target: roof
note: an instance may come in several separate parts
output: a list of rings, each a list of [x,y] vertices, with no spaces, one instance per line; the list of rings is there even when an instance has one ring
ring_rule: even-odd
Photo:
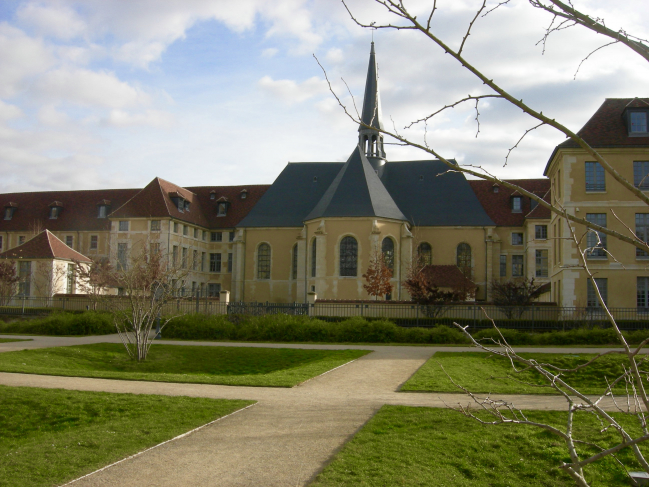
[[[389,162],[385,164],[381,180],[399,208],[412,224],[419,226],[493,226],[494,223],[484,209],[463,174],[456,172],[449,172],[447,166],[439,160]]]
[[[343,166],[343,163],[329,162],[322,163],[289,163],[280,174],[274,182],[261,197],[259,201],[238,225],[242,227],[302,227],[307,216],[314,208]]]
[[[185,188],[194,193],[199,201],[209,228],[213,229],[224,228],[233,228],[239,225],[242,219],[246,217],[251,210],[270,187],[270,185],[246,185],[242,186],[214,186],[192,187]],[[217,202],[226,200],[229,204],[227,210],[226,215],[221,217],[217,216]],[[241,194],[245,194],[245,199],[241,198]],[[215,195],[212,201],[210,194]]]
[[[322,197],[304,220],[310,220],[318,218],[337,217],[377,217],[401,220],[407,220],[388,192],[359,146],[357,146],[353,151],[345,164],[340,170]]]
[[[69,247],[48,230],[45,230],[40,233],[23,244],[6,251],[0,254],[0,258],[9,259],[62,259],[83,262],[92,262],[89,258],[83,255]]]
[[[31,231],[36,228],[41,229],[47,229],[54,232],[77,231],[109,231],[111,222],[106,218],[98,218],[98,205],[104,200],[110,200],[110,207],[114,210],[122,205],[137,193],[140,189],[104,189],[100,190],[28,192],[0,194],[0,208],[11,206],[16,208],[11,220],[4,220],[0,214],[0,232]],[[62,210],[56,219],[49,219],[50,205],[54,200],[62,203]]]
[[[539,204],[532,210],[526,215],[526,219],[550,219],[551,215],[551,210]],[[551,193],[549,189],[543,196],[542,199],[550,204]]]
[[[431,285],[441,288],[453,288],[457,289],[470,288],[475,288],[475,284],[463,274],[461,270],[455,265],[427,265],[422,270]]]
[[[361,117],[361,122],[372,127],[383,130],[383,126],[381,120],[381,108],[378,81],[378,70],[376,64],[374,45],[373,40],[371,44],[371,49],[366,81],[365,88],[363,105]],[[366,128],[359,124],[359,131]]]
[[[527,215],[532,211],[530,198],[519,193],[502,185],[498,187],[498,192],[494,194],[494,184],[486,180],[470,180],[469,183],[481,205],[489,216],[496,226],[522,226]],[[546,178],[530,179],[506,180],[506,182],[516,185],[528,191],[536,194],[542,196],[549,192],[550,188],[550,181]],[[511,196],[515,193],[522,198],[522,212],[513,214],[511,206]],[[549,214],[544,218],[549,218]]]
[[[581,137],[593,148],[634,147],[649,147],[649,137],[630,137],[623,117],[626,108],[644,108],[649,109],[649,98],[607,98],[593,115],[576,134]],[[578,144],[571,139],[567,139],[556,147],[547,163],[544,174],[547,174],[550,164],[558,150],[565,148],[579,148]]]

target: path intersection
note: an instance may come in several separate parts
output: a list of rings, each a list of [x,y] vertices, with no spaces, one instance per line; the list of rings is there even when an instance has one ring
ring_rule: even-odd
[[[74,487],[107,486],[238,486],[306,486],[346,442],[385,404],[436,407],[469,402],[464,394],[416,393],[399,393],[399,388],[437,351],[475,351],[475,348],[453,347],[278,344],[162,341],[156,342],[178,345],[272,347],[315,349],[356,349],[373,350],[370,354],[292,388],[253,387],[131,381],[7,373],[0,373],[0,385],[127,393],[192,396],[196,397],[256,400],[256,404],[194,433],[74,482]],[[106,342],[119,342],[117,335],[74,338],[62,337],[28,337],[34,341],[0,343],[0,352],[16,350]],[[558,396],[499,395],[503,399],[514,399],[516,406],[522,409],[563,410],[566,402]],[[529,352],[564,353],[599,353],[606,350],[582,348],[575,349],[525,348]]]

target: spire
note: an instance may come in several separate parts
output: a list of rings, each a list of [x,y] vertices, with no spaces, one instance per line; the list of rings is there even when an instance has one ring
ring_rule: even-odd
[[[383,136],[378,129],[383,129],[381,117],[381,108],[378,81],[378,73],[375,56],[374,43],[372,40],[364,97],[361,121],[370,128],[359,126],[359,144],[363,153],[365,154],[373,168],[378,171],[386,161],[386,156],[383,145]]]

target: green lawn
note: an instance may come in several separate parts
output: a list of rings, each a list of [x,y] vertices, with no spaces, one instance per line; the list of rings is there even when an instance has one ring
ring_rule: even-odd
[[[154,344],[145,362],[138,363],[129,359],[122,344],[98,344],[8,352],[0,354],[0,371],[53,375],[173,382],[258,386],[291,387],[371,352],[359,350],[313,350],[281,348],[225,347],[169,345]]]
[[[401,391],[461,392],[458,388],[452,384],[440,366],[459,384],[476,393],[525,394],[554,394],[553,389],[545,387],[535,387],[520,383],[515,380],[503,379],[508,376],[534,384],[545,384],[540,374],[532,371],[517,374],[513,372],[509,361],[505,358],[482,352],[437,352],[405,383]],[[565,375],[565,380],[584,394],[600,394],[606,389],[606,378],[612,379],[623,373],[624,356],[618,355],[609,355],[601,358],[581,371]],[[593,358],[593,354],[520,353],[521,356],[552,364],[564,368],[572,368]]]
[[[509,486],[574,487],[574,481],[566,474],[554,468],[569,459],[564,444],[552,435],[537,428],[525,426],[484,426],[452,410],[398,406],[384,406],[336,456],[311,485],[311,487],[366,486],[504,487]],[[630,486],[625,474],[613,460],[604,460],[586,470],[587,479],[594,486]],[[613,433],[600,434],[598,421],[587,413],[577,413],[576,434],[592,441],[613,438]],[[527,412],[529,418],[559,425],[565,413],[541,411]],[[620,452],[620,459],[633,470],[641,470],[627,450]]]
[[[32,341],[32,339],[18,339],[4,338],[0,338],[0,343],[16,342],[27,341]]]
[[[47,486],[59,485],[205,424],[252,403],[248,401],[89,392],[0,386],[0,487]]]

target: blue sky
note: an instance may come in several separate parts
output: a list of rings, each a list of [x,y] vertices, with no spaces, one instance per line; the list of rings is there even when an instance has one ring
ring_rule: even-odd
[[[356,127],[344,114],[328,90],[313,54],[319,57],[344,103],[351,104],[342,76],[360,106],[371,36],[352,22],[342,4],[334,0],[210,0],[88,0],[6,1],[0,2],[0,153],[0,192],[142,186],[157,176],[185,186],[271,183],[289,161],[343,161],[356,144]],[[617,45],[602,51],[584,63],[576,80],[572,78],[581,58],[605,41],[592,33],[571,29],[552,35],[544,54],[537,44],[551,18],[523,0],[517,0],[479,20],[467,46],[466,57],[515,94],[577,131],[606,97],[649,96],[646,89],[649,67],[640,57]],[[380,31],[375,34],[385,124],[399,128],[467,94],[484,93],[484,88],[420,34]],[[428,140],[440,153],[507,178],[539,177],[554,146],[564,138],[546,128],[530,134],[503,168],[506,152],[533,122],[502,102],[481,105],[481,132],[477,139],[473,107],[461,106],[437,118],[428,126]],[[608,25],[644,37],[649,14],[642,0],[626,0],[619,8],[607,1],[575,1],[576,7],[606,19]],[[439,0],[435,31],[456,46],[479,2],[467,0]],[[347,4],[362,20],[380,22],[387,17],[372,1],[353,0]],[[389,160],[428,158],[414,149],[388,146]],[[420,142],[424,127],[417,126],[405,133]],[[415,11],[425,9],[426,1],[411,1]]]

